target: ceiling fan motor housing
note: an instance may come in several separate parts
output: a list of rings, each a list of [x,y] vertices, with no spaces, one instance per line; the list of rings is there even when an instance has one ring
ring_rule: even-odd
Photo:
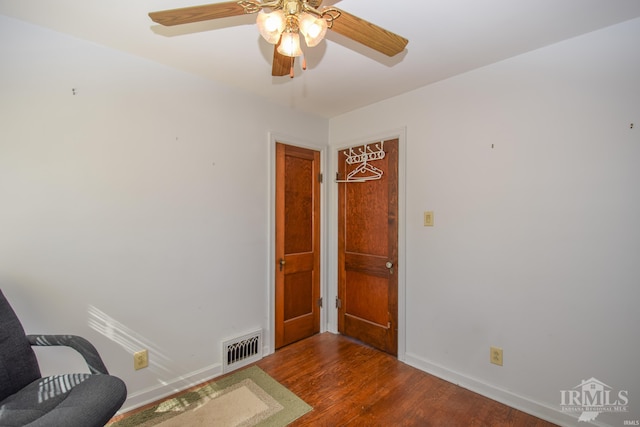
[[[284,1],[283,9],[286,15],[296,15],[302,12],[302,6],[300,0],[288,0]]]

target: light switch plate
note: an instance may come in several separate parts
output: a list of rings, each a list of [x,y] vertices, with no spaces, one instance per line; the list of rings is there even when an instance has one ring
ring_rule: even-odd
[[[425,211],[424,214],[424,226],[433,226],[434,224],[434,215],[433,211]]]

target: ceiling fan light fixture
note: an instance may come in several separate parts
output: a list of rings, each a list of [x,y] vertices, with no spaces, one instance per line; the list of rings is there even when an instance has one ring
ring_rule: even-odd
[[[298,18],[300,30],[305,38],[305,41],[308,47],[313,47],[319,44],[323,39],[327,31],[328,26],[325,19],[316,17],[314,15],[305,12],[300,14]]]
[[[259,31],[262,37],[271,44],[277,44],[286,26],[286,21],[284,13],[282,10],[276,10],[269,13],[259,12],[256,20]]]
[[[394,56],[405,50],[408,40],[383,28],[334,7],[323,7],[319,10],[323,0],[224,0],[216,3],[196,6],[192,6],[148,13],[152,21],[164,26],[173,26],[233,17],[257,13],[256,23],[261,35],[268,43],[275,44],[272,65],[272,76],[277,77],[286,75],[287,70],[293,71],[294,58],[303,55],[300,44],[301,33],[305,39],[307,47],[314,47],[324,39],[327,29],[390,57]],[[303,59],[302,64],[305,69]]]
[[[297,57],[303,54],[300,45],[300,40],[298,32],[286,32],[282,34],[282,38],[278,47],[277,50],[280,54],[291,57]]]

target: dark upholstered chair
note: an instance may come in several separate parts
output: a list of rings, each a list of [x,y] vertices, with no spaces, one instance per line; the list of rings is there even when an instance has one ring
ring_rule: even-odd
[[[110,375],[94,346],[81,337],[66,335],[26,335],[22,326],[13,309],[0,290],[0,427],[18,426],[41,427],[93,427],[104,426],[122,405],[126,397],[126,387],[122,380]],[[84,357],[91,373],[68,374],[42,377],[35,353],[31,345],[58,346],[70,346]]]

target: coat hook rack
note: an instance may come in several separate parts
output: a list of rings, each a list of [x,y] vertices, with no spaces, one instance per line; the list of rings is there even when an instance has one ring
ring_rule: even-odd
[[[347,175],[346,179],[342,180],[335,179],[339,183],[363,182],[381,179],[384,172],[378,168],[368,163],[375,160],[380,160],[385,157],[384,146],[384,140],[378,143],[375,143],[374,148],[370,148],[372,144],[364,144],[362,148],[358,148],[357,151],[351,148],[342,152],[346,157],[345,162],[350,165],[359,163],[359,165]]]

